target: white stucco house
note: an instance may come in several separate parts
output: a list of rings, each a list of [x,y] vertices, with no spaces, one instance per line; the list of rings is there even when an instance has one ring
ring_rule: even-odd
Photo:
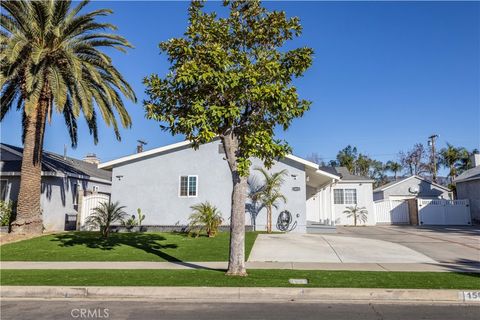
[[[127,156],[100,164],[99,168],[112,171],[112,201],[118,201],[133,213],[139,207],[146,215],[143,225],[155,227],[182,226],[187,225],[192,205],[208,201],[217,207],[222,213],[225,225],[229,225],[232,185],[231,176],[220,139],[200,146],[198,150],[194,150],[188,141],[181,142]],[[336,225],[351,225],[353,220],[344,214],[346,207],[356,205],[366,207],[369,213],[366,225],[375,225],[372,190],[373,181],[368,178],[351,175],[343,168],[321,167],[314,163],[293,155],[289,155],[282,159],[277,160],[269,171],[276,172],[284,169],[288,172],[281,191],[287,198],[287,203],[280,203],[273,213],[273,226],[275,230],[305,233],[332,228]],[[246,224],[257,230],[266,230],[266,209],[252,213],[247,203]],[[251,177],[258,175],[254,168],[263,166],[259,159],[252,159]],[[292,219],[288,224],[282,223],[285,211],[289,213]]]

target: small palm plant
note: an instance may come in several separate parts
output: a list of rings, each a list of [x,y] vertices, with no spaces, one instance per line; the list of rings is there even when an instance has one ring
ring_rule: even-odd
[[[120,206],[118,201],[114,203],[110,202],[101,202],[99,206],[94,209],[92,214],[86,219],[86,224],[91,227],[95,228],[99,228],[101,233],[102,237],[108,238],[109,233],[111,224],[118,221],[122,222],[127,215],[124,210],[126,206]]]
[[[284,182],[284,177],[288,171],[284,170],[271,174],[262,168],[255,168],[255,170],[259,172],[263,175],[264,181],[263,185],[257,192],[255,196],[262,205],[264,207],[267,209],[267,232],[270,233],[272,232],[272,208],[278,209],[278,203],[280,200],[286,203],[287,199],[280,191],[281,186]]]
[[[357,221],[359,220],[365,223],[367,220],[368,210],[364,207],[358,207],[356,204],[355,206],[347,207],[345,211],[344,212],[347,216],[348,218],[353,217],[354,221],[354,226],[357,226]]]
[[[193,213],[189,217],[190,222],[189,224],[190,232],[195,233],[197,238],[199,236],[200,232],[205,231],[209,237],[214,237],[218,231],[218,227],[220,226],[223,221],[220,211],[216,207],[207,202],[202,203],[191,206],[191,209],[193,209]]]

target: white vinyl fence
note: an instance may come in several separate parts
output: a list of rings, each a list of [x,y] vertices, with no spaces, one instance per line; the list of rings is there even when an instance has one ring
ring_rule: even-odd
[[[454,200],[432,199],[418,199],[417,203],[418,209],[419,225],[471,225],[471,219],[469,201],[467,200]]]
[[[374,206],[376,215],[376,223],[383,224],[409,224],[410,219],[409,218],[408,202],[404,200],[382,200],[374,202]]]
[[[103,202],[109,202],[110,200],[110,196],[105,194],[94,194],[83,197],[81,202],[80,219],[79,217],[80,225],[80,230],[85,230],[89,228],[85,225],[86,220],[88,217],[99,204]]]

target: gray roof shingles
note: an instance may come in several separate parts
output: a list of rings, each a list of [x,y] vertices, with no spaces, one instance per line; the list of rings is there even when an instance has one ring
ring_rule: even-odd
[[[467,170],[455,178],[454,182],[456,183],[461,182],[467,181],[478,180],[480,179],[480,166],[477,166],[473,168],[468,170]]]
[[[73,158],[69,157],[64,157],[58,154],[46,151],[44,150],[42,160],[42,171],[60,172],[68,174],[73,174],[86,176],[111,181],[111,172],[106,170],[98,169],[97,165]],[[2,172],[21,172],[21,161],[5,161],[2,167]],[[3,143],[0,143],[0,148],[7,147],[19,153],[23,153],[23,148],[18,147]]]

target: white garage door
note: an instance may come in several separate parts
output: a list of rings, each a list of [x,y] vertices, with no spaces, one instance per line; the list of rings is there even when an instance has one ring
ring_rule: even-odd
[[[468,200],[451,200],[429,199],[418,199],[418,207],[419,225],[471,225],[470,208]]]

